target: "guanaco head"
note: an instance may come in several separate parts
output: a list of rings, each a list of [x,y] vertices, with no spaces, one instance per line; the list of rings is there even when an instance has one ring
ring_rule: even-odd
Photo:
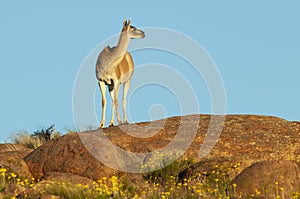
[[[130,20],[126,20],[126,18],[123,23],[122,33],[126,33],[125,32],[129,35],[130,38],[134,39],[139,38],[143,38],[145,37],[145,33],[141,30],[140,30],[135,27],[130,25]]]

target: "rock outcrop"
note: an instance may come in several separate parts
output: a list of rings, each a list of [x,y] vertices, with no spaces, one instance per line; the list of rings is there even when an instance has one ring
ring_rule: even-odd
[[[251,194],[258,195],[267,198],[276,198],[276,196],[282,198],[288,198],[294,192],[298,191],[300,187],[299,174],[299,170],[298,166],[294,163],[289,161],[263,161],[256,163],[245,169],[231,182],[236,185],[236,192],[238,196],[243,195],[247,197],[251,197]]]
[[[124,125],[80,133],[70,133],[60,138],[51,141],[43,145],[24,158],[28,165],[34,177],[40,178],[49,172],[54,172],[71,173],[96,180],[104,176],[120,175],[119,168],[133,168],[136,162],[132,161],[129,156],[135,157],[139,161],[147,161],[150,156],[139,156],[139,153],[147,153],[169,147],[170,150],[179,148],[181,150],[186,149],[182,157],[192,158],[197,161],[206,161],[206,166],[217,161],[230,162],[239,162],[241,166],[241,170],[257,162],[265,160],[288,160],[296,162],[300,161],[300,122],[291,122],[278,118],[270,116],[244,115],[227,115],[225,119],[224,116],[198,115],[190,115],[181,117],[174,117],[158,121]],[[199,153],[205,139],[207,143],[210,143],[213,148],[208,155],[200,158]],[[192,169],[185,175],[191,175],[198,170]],[[220,137],[215,136],[222,130]],[[111,162],[114,167],[113,169],[109,167]],[[194,166],[201,170],[204,167]],[[110,145],[116,146],[113,149]]]

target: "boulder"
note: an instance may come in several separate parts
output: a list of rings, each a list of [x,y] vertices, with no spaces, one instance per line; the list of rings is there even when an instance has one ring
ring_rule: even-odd
[[[81,176],[95,180],[100,179],[105,176],[108,177],[117,174],[115,170],[107,167],[98,160],[92,156],[82,143],[77,133],[69,133],[59,138],[54,139],[44,144],[35,150],[30,154],[24,158],[30,169],[34,177],[39,179],[46,174],[50,172],[72,173]],[[100,146],[94,146],[97,147],[102,147]]]
[[[231,183],[234,187],[233,194],[238,196],[242,195],[248,197],[252,194],[266,198],[274,198],[279,195],[282,198],[289,198],[291,193],[299,190],[300,186],[299,175],[299,171],[298,166],[294,163],[290,161],[286,161],[264,161],[258,162],[252,165],[241,172]]]
[[[5,152],[1,152],[0,155],[0,167],[3,167],[7,169],[7,172],[13,172],[20,176],[21,177],[29,179],[33,178],[27,164],[26,163],[22,158],[22,156],[23,152],[15,151],[7,151]]]

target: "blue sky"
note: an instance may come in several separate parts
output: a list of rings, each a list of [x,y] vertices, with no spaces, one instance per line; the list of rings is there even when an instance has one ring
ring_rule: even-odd
[[[182,33],[192,38],[206,50],[215,63],[222,77],[226,91],[227,101],[226,109],[228,114],[259,114],[277,116],[289,120],[300,120],[300,82],[299,78],[300,70],[300,50],[299,1],[241,1],[237,0],[221,1],[163,1],[134,1],[128,2],[102,1],[15,1],[1,2],[0,9],[0,49],[1,57],[0,90],[1,94],[0,113],[1,122],[0,127],[0,142],[9,141],[12,132],[16,133],[20,130],[26,130],[30,132],[54,124],[59,131],[64,132],[68,129],[74,129],[72,105],[72,95],[75,78],[81,65],[90,52],[100,43],[120,31],[123,19],[132,18],[132,23],[138,27],[158,27],[172,29]],[[166,104],[166,116],[180,115],[174,96],[169,91],[151,85],[134,94],[128,106],[131,113],[130,117],[133,122],[150,120],[148,109],[154,104]],[[162,56],[157,52],[146,51],[132,53],[137,66],[145,63],[156,62],[169,65],[175,68],[181,68],[181,62],[172,60],[171,56]],[[192,80],[191,85],[196,91],[201,104],[200,113],[211,113],[209,94],[204,86],[194,85]],[[100,92],[96,90],[95,101],[100,103]],[[159,92],[160,99],[156,98]]]

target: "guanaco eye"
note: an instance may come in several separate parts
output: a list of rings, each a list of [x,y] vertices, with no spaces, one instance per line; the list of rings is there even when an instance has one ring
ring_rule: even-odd
[[[134,31],[136,31],[136,27],[134,26],[130,26],[130,28]]]

